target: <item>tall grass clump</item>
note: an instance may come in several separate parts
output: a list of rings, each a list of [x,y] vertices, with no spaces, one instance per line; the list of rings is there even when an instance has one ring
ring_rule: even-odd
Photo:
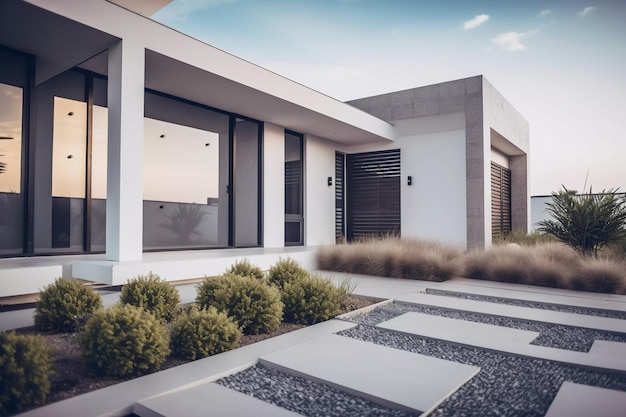
[[[581,267],[576,270],[571,279],[571,285],[573,289],[583,291],[620,294],[626,294],[626,263],[604,258],[588,258],[582,263]]]
[[[59,278],[52,284],[47,286],[40,294],[39,299],[36,304],[35,317],[35,326],[38,331],[67,332],[75,331],[80,324],[86,320],[95,312],[99,311],[103,305],[100,295],[91,288],[80,281],[75,279],[65,279]]]
[[[168,321],[173,318],[178,310],[178,305],[180,302],[180,297],[176,288],[166,281],[161,279],[157,274],[150,272],[146,276],[140,275],[128,281],[123,287],[120,296],[121,303],[143,308],[155,315],[158,319],[162,319]]]
[[[444,281],[459,275],[463,272],[462,254],[461,250],[455,247],[432,242],[403,239],[392,236],[380,238],[368,238],[358,242],[320,248],[317,253],[318,268],[323,270],[379,276],[432,281]]]
[[[497,245],[504,245],[514,243],[523,246],[533,246],[558,241],[558,239],[552,235],[536,231],[530,233],[520,230],[514,230],[507,235],[494,237],[493,243]]]

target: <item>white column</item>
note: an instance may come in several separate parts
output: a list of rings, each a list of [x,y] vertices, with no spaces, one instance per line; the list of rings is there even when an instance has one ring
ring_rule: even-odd
[[[122,40],[109,49],[108,85],[108,146],[106,222],[106,259],[116,261],[142,260],[143,206],[143,161],[144,93],[145,50],[143,46],[134,44],[127,40]]]
[[[284,176],[285,154],[285,133],[284,128],[266,122],[264,123],[263,152],[263,178],[264,182],[263,189],[263,225],[263,246],[267,248],[274,247],[284,247],[284,231],[285,217],[284,213],[285,195],[284,186],[285,180]]]

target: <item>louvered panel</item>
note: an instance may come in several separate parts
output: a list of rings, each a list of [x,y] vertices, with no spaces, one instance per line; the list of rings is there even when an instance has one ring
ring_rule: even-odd
[[[347,233],[348,239],[352,240],[371,235],[381,235],[389,233],[400,233],[400,150],[392,150],[366,153],[347,155],[346,162],[348,214],[347,218],[348,222]]]
[[[491,162],[491,196],[492,234],[494,237],[501,236],[505,236],[509,234],[511,230],[511,171],[508,169],[494,162]]]
[[[336,241],[341,241],[345,235],[345,220],[344,216],[345,208],[345,188],[344,184],[345,168],[345,155],[336,151],[335,158],[335,229]]]

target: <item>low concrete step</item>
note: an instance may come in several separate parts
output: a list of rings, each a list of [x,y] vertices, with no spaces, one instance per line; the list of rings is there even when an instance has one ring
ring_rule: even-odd
[[[395,349],[336,335],[326,335],[261,357],[259,363],[287,373],[330,385],[340,390],[366,399],[388,407],[427,414],[457,390],[478,372],[480,368]]]
[[[590,349],[589,354],[608,357],[612,357],[619,361],[626,361],[626,343],[610,341],[600,340],[595,340]]]
[[[554,311],[544,310],[479,301],[431,295],[420,293],[413,293],[402,296],[396,299],[396,301],[406,303],[417,304],[487,314],[497,316],[509,317],[538,322],[543,322],[622,333],[626,333],[626,320],[591,316]]]
[[[545,417],[560,417],[564,416],[571,417],[623,417],[626,413],[626,392],[584,385],[568,382],[564,382],[547,412]]]
[[[140,417],[221,417],[225,416],[234,417],[247,417],[251,416],[266,417],[294,417],[300,415],[255,398],[213,383],[208,383],[199,386],[139,401],[134,406],[133,413]]]

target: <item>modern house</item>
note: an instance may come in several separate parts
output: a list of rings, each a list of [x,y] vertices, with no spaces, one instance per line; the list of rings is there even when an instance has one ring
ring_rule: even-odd
[[[529,137],[528,124],[483,76],[478,76],[343,103],[154,21],[148,17],[169,0],[1,0],[0,13],[0,297],[35,292],[61,275],[118,286],[136,274],[154,271],[169,280],[183,280],[221,271],[242,255],[265,267],[281,257],[292,256],[312,266],[312,247],[375,233],[399,233],[403,236],[436,240],[468,248],[488,247],[493,235],[529,227],[528,163]]]

